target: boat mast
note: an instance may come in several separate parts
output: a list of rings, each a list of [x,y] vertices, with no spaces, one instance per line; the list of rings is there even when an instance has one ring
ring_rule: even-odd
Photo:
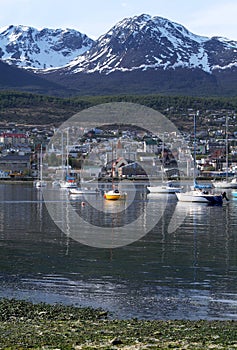
[[[61,132],[61,143],[62,147],[61,152],[61,179],[64,180],[64,150],[63,146],[64,140],[63,129]]]
[[[225,149],[226,153],[226,183],[228,180],[228,116],[226,116],[226,127],[225,134],[226,134],[225,141],[226,151]]]
[[[43,175],[43,163],[42,148],[42,144],[41,142],[40,157],[40,181],[42,181]]]
[[[194,161],[194,171],[193,175],[194,181],[195,183],[196,177],[197,168],[196,165],[196,151],[197,147],[196,138],[196,117],[200,116],[199,115],[199,109],[196,113],[195,115],[194,113],[194,153],[193,157]]]
[[[114,189],[114,166],[113,162],[114,150],[114,144],[112,140],[112,159],[111,168],[112,182],[112,189]]]
[[[67,132],[66,147],[66,167],[67,175],[68,177],[69,169],[69,130],[67,127]]]
[[[163,132],[162,139],[162,171],[161,176],[162,174],[162,185],[164,182],[164,134]]]

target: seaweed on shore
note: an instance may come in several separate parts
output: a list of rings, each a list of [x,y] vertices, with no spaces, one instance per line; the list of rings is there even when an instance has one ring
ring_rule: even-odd
[[[52,305],[44,303],[40,303],[36,304],[26,301],[22,300],[8,299],[5,298],[0,300],[0,322],[4,321],[23,320],[55,320],[53,321],[62,320],[60,321],[67,320],[94,320],[107,317],[107,312],[101,309],[84,308],[80,308],[73,306],[68,306],[61,304],[56,304]]]
[[[178,320],[166,321],[150,320],[152,321],[134,319],[126,320],[118,320],[109,318],[108,312],[101,309],[83,308],[79,308],[72,306],[65,306],[60,304],[50,305],[44,303],[36,304],[24,301],[2,299],[0,302],[0,349],[10,350],[35,349],[57,349],[66,350],[73,349],[77,350],[82,349],[101,349],[105,350],[122,349],[126,350],[147,349],[197,349],[201,350],[210,349],[226,349],[231,350],[237,349],[237,321],[207,321],[203,320],[197,321]]]

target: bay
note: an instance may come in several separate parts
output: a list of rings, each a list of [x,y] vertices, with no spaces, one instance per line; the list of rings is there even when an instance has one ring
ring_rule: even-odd
[[[82,244],[61,231],[50,216],[41,191],[28,184],[10,184],[0,183],[0,296],[40,302],[72,304],[79,306],[101,307],[110,311],[113,317],[123,318],[156,319],[188,319],[192,320],[203,319],[237,319],[237,200],[228,192],[230,201],[222,206],[207,206],[203,204],[182,204],[172,195],[165,199],[160,196],[149,198],[154,217],[163,207],[164,213],[152,229],[144,236],[130,244],[112,249],[94,247]],[[97,210],[89,203],[83,208],[81,204],[85,199],[79,197],[71,200],[65,191],[62,195],[62,202],[70,206],[87,220],[99,226],[110,227],[109,217],[113,216],[113,210],[101,220]],[[147,200],[143,187],[138,187],[136,197],[127,208],[118,215],[120,221],[116,221],[121,227],[130,222],[146,207]],[[178,224],[170,230],[170,224],[174,218]],[[104,197],[94,198],[95,202],[102,203]]]

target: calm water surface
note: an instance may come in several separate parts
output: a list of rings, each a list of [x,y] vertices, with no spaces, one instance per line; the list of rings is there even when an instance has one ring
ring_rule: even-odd
[[[167,203],[162,197],[156,196],[149,199],[154,202],[152,209],[158,211],[163,205],[165,213],[154,228],[145,236],[132,244],[115,249],[95,248],[84,245],[71,239],[58,228],[49,215],[41,191],[28,184],[0,184],[0,296],[22,298],[36,302],[57,302],[84,306],[101,307],[110,311],[114,317],[125,318],[135,317],[146,319],[237,319],[237,200],[228,192],[231,201],[221,207],[211,207],[201,204],[183,204],[176,201],[175,196],[169,196]],[[126,223],[143,210],[147,200],[142,190],[138,189],[138,193],[132,205],[124,211],[120,224]],[[81,197],[69,201],[69,197],[64,193],[61,198],[81,214]],[[86,220],[100,221],[97,211],[88,205],[86,209]],[[168,227],[175,217],[176,229],[172,231]],[[105,219],[100,224],[109,226]]]

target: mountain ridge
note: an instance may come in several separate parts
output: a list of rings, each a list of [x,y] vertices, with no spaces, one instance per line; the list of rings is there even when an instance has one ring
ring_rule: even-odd
[[[119,22],[106,33],[97,39],[89,50],[68,64],[65,68],[70,73],[78,73],[82,72],[91,73],[98,72],[107,74],[117,71],[126,72],[124,71],[155,69],[162,68],[165,70],[169,69],[184,68],[200,68],[207,73],[211,73],[215,69],[226,69],[231,66],[237,66],[237,42],[220,37],[216,37],[210,38],[197,35],[190,32],[182,25],[161,17],[147,15],[143,15],[127,18]],[[222,62],[216,58],[220,56],[220,51],[222,55]]]
[[[144,14],[132,17],[125,18],[116,24],[106,33],[102,35],[96,40],[90,42],[90,47],[65,65],[57,67],[49,64],[47,69],[42,69],[43,63],[39,63],[38,68],[34,70],[38,76],[48,81],[64,86],[65,90],[71,88],[79,94],[109,94],[132,93],[138,94],[149,93],[203,95],[236,95],[237,85],[237,41],[232,40],[221,37],[212,37],[200,36],[192,33],[182,25],[161,17]],[[33,70],[30,64],[24,67]],[[55,47],[60,51],[60,43]]]
[[[0,57],[4,62],[24,68],[39,68],[43,69],[65,65],[77,56],[82,54],[91,47],[94,41],[84,34],[73,29],[54,29],[44,28],[40,30],[33,27],[20,25],[17,26],[11,25],[7,27],[0,28]]]

